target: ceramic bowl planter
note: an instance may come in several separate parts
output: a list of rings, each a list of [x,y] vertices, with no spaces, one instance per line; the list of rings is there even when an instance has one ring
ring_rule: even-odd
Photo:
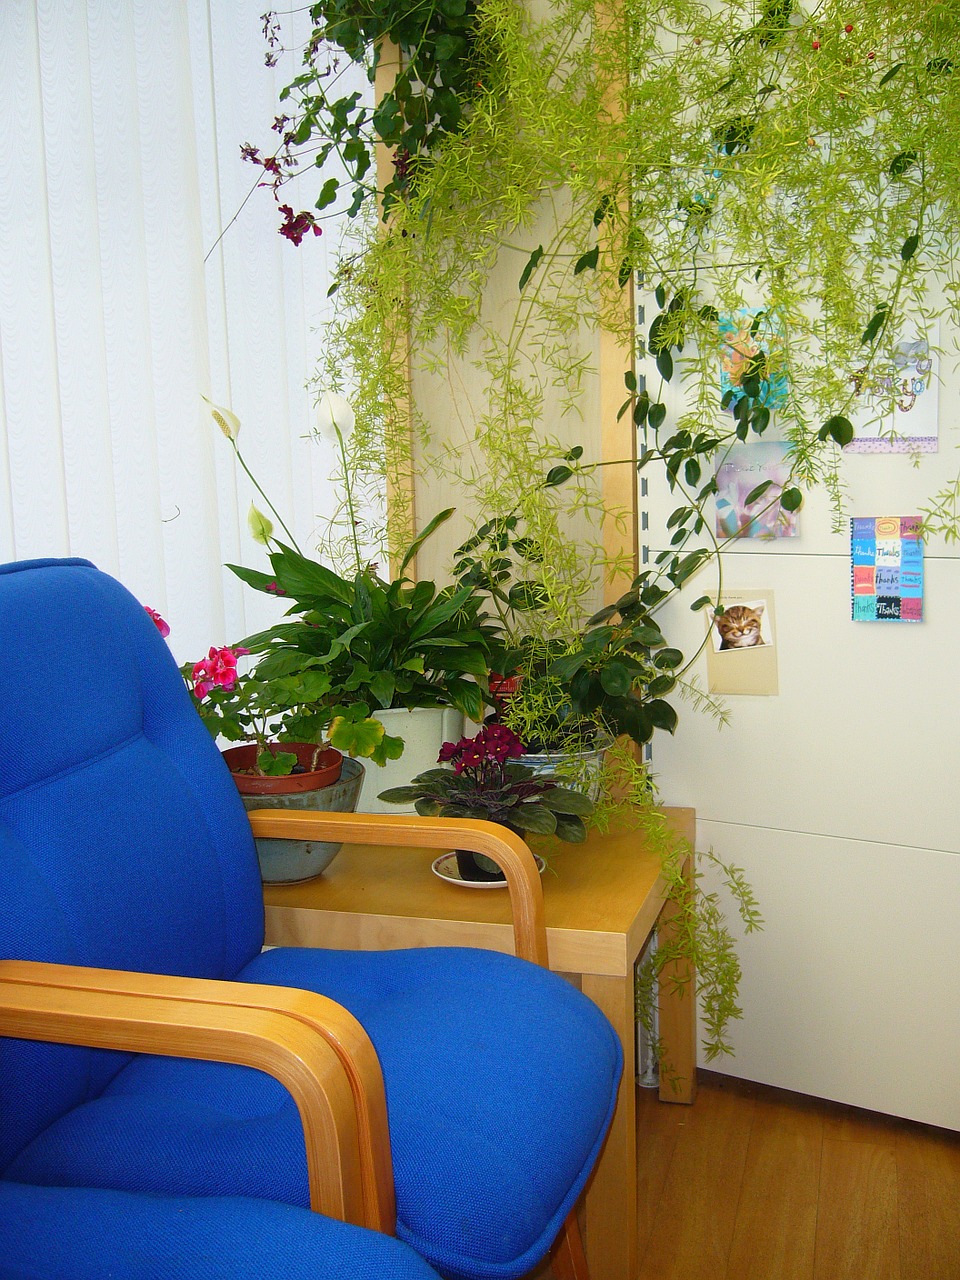
[[[236,772],[253,766],[257,750],[254,745],[235,747],[223,752],[246,809],[278,808],[335,812],[352,812],[356,809],[364,777],[364,768],[358,761],[343,757],[332,748],[325,748],[316,762],[320,768],[308,769],[317,750],[314,744],[284,744],[282,750],[294,752],[308,771],[279,777],[267,777]],[[256,843],[263,883],[296,883],[320,875],[340,850],[342,844],[335,842],[257,838]]]
[[[605,758],[612,741],[607,735],[594,748],[571,751],[558,750],[524,754],[521,761],[537,775],[548,775],[556,778],[561,784],[584,791],[595,802],[599,799]]]

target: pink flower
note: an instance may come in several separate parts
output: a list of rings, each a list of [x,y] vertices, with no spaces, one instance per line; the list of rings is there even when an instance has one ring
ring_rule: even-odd
[[[153,621],[163,638],[170,636],[170,627],[157,611],[150,607],[145,605],[144,608]]]
[[[207,658],[199,661],[193,667],[194,694],[201,702],[217,685],[229,692],[233,689],[237,680],[237,657],[248,654],[249,650],[242,647],[223,647],[219,649],[211,647]]]

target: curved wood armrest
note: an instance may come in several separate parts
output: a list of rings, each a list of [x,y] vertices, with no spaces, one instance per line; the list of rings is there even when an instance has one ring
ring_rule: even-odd
[[[459,848],[482,854],[492,859],[504,871],[510,898],[514,929],[516,955],[544,967],[548,965],[542,885],[535,861],[527,844],[518,836],[499,824],[482,820],[404,815],[375,815],[262,808],[248,812],[254,836],[279,839],[307,839],[398,847]]]
[[[301,989],[19,961],[0,961],[0,1034],[42,1041],[233,1063],[253,1067],[272,1075],[290,1092],[300,1112],[305,1135],[311,1207],[329,1216],[389,1233],[395,1230],[395,1203],[383,1081],[373,1044],[352,1014],[329,998]]]

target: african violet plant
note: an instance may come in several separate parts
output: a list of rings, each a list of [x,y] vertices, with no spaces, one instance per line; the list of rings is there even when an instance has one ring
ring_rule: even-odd
[[[426,770],[415,777],[409,785],[381,791],[379,798],[389,803],[411,803],[421,815],[479,819],[499,823],[519,835],[552,835],[567,842],[582,843],[587,837],[583,819],[593,813],[593,802],[584,793],[560,785],[554,777],[537,772],[520,762],[525,750],[521,740],[507,727],[495,723],[484,726],[474,737],[464,737],[458,743],[444,742],[437,763],[451,767]],[[464,879],[504,879],[503,874],[492,860],[480,854],[458,853],[459,872]]]

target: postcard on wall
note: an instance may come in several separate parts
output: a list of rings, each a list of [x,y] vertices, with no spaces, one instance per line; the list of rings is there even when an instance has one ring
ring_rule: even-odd
[[[851,379],[859,401],[851,415],[855,431],[855,438],[846,448],[848,452],[871,453],[932,453],[938,451],[938,376],[935,346],[939,335],[933,333],[933,349],[926,339],[898,342],[893,351],[888,372],[867,385],[860,374],[854,374]]]
[[[760,442],[735,446],[717,471],[716,532],[718,537],[728,538],[736,536],[767,539],[799,535],[798,512],[783,511],[778,498],[790,475],[789,444],[774,442]],[[765,491],[752,501],[747,500],[765,482],[769,482]]]
[[[856,621],[888,621],[921,622],[923,614],[923,567],[922,542],[919,536],[920,516],[903,517],[863,517],[851,519],[851,575],[852,619]]]
[[[724,591],[722,612],[705,611],[710,633],[706,649],[708,688],[712,694],[778,695],[778,669],[775,640],[774,596],[771,590],[757,589],[753,591]]]
[[[740,385],[750,370],[758,370],[761,380],[760,402],[772,411],[786,402],[789,386],[781,356],[782,348],[782,335],[773,318],[762,309],[743,309],[721,316],[718,320],[721,359],[720,380],[721,398],[731,393],[726,407],[731,408],[745,393]]]

